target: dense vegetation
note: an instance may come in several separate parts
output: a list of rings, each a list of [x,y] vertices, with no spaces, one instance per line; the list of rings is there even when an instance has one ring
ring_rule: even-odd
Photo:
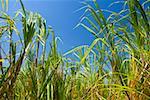
[[[85,2],[83,4],[85,9],[85,13],[77,26],[83,27],[93,35],[95,39],[90,46],[84,45],[73,49],[64,54],[57,53],[57,42],[58,38],[56,38],[53,29],[49,26],[47,26],[46,21],[40,14],[34,13],[26,10],[21,0],[20,1],[22,9],[18,10],[14,16],[9,16],[5,11],[7,8],[8,0],[5,2],[2,0],[2,6],[4,10],[0,12],[0,87],[0,100],[40,100],[107,100],[150,100],[150,25],[150,10],[148,4],[149,0],[139,2],[138,0],[127,0],[123,1],[123,9],[118,13],[113,11],[103,10],[99,9],[98,1],[94,0],[92,6]],[[106,19],[103,13],[105,11],[111,13]],[[21,29],[16,28],[21,25]],[[81,7],[79,10],[83,10]],[[51,37],[51,43],[49,40]],[[117,1],[116,3],[121,3]],[[50,49],[47,47],[50,46]]]

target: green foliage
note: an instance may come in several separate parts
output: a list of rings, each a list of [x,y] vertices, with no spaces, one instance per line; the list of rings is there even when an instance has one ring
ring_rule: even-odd
[[[10,46],[7,54],[0,45],[0,55],[3,54],[0,58],[0,67],[1,71],[0,76],[0,99],[21,100],[29,99],[30,100],[133,100],[150,100],[150,87],[149,83],[150,81],[149,77],[150,73],[150,50],[150,36],[149,32],[150,30],[149,21],[150,17],[149,8],[145,8],[144,5],[150,1],[146,0],[142,5],[138,0],[131,0],[123,1],[123,9],[119,13],[106,10],[101,10],[97,1],[93,0],[93,6],[85,2],[82,4],[86,5],[78,10],[85,8],[85,12],[76,28],[80,26],[83,27],[93,35],[95,39],[90,46],[86,45],[80,46],[68,51],[62,55],[57,52],[57,41],[53,29],[49,26],[47,26],[45,19],[39,14],[26,11],[22,1],[20,0],[22,11],[19,10],[13,18],[8,15],[4,12],[0,12],[0,18],[4,23],[0,25],[0,38],[7,37],[9,41],[4,41]],[[16,19],[21,19],[22,31],[16,28]],[[111,14],[106,19],[103,11],[109,12]],[[4,58],[4,61],[8,60],[8,66],[1,65]],[[20,39],[16,41],[12,39],[15,34]],[[121,3],[121,1],[118,1],[109,5],[112,6],[116,3]],[[46,48],[48,43],[51,48]],[[49,41],[50,35],[53,40]],[[21,17],[17,16],[21,14]]]

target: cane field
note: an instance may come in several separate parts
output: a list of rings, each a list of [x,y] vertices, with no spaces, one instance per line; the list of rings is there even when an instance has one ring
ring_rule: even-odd
[[[55,33],[55,29],[46,23],[46,19],[39,13],[27,10],[23,0],[13,0],[21,7],[11,15],[6,12],[10,10],[8,6],[11,0],[0,0],[0,8],[1,6],[0,15],[0,100],[150,100],[150,0],[116,0],[108,6],[114,6],[117,4],[122,3],[122,9],[118,12],[101,9],[100,0],[91,0],[90,2],[82,0],[82,7],[77,9],[77,14],[80,10],[84,12],[74,28],[77,30],[80,27],[89,32],[93,38],[93,42],[88,45],[83,45],[77,46],[63,53],[58,50],[59,47],[58,42],[60,40]],[[105,15],[106,11],[109,15]]]

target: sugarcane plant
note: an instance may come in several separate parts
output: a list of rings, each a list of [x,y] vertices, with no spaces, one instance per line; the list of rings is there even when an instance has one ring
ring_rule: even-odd
[[[94,40],[91,45],[82,45],[74,48],[61,55],[58,51],[58,42],[59,38],[55,36],[54,31],[51,26],[47,26],[46,21],[40,14],[28,11],[25,8],[22,1],[20,0],[21,10],[17,11],[14,17],[9,16],[6,11],[1,11],[0,14],[0,81],[0,99],[5,100],[5,99],[12,100],[50,100],[149,100],[150,98],[150,52],[150,20],[149,22],[150,16],[148,4],[149,0],[142,1],[138,0],[132,0],[118,1],[111,4],[110,7],[119,3],[123,4],[121,11],[117,12],[101,9],[98,1],[94,0],[91,3],[87,2],[83,2],[83,7],[76,11],[85,10],[79,22],[75,28],[82,27],[89,31],[93,36]],[[17,24],[21,24],[22,30],[17,28]],[[2,6],[7,5],[8,1],[6,3],[2,0]],[[109,17],[105,17],[105,13],[109,13]]]
[[[1,60],[4,60],[4,58],[9,61],[8,62],[7,65],[8,65],[4,71],[4,69],[1,61],[1,71],[2,71],[0,83],[0,98],[2,99],[9,98],[7,99],[12,99],[13,98],[15,93],[13,92],[14,86],[16,81],[22,65],[26,56],[28,53],[31,46],[33,40],[36,35],[37,31],[37,26],[34,16],[32,16],[32,14],[26,11],[21,0],[20,1],[20,3],[22,7],[22,11],[18,11],[15,16],[16,17],[12,18],[4,12],[1,12],[1,14],[0,19],[2,20],[1,23],[2,21],[0,28],[1,26],[1,38],[3,41],[3,37],[7,38],[9,41],[4,42],[9,46],[8,54],[3,49],[5,56],[6,57],[2,57],[1,55]],[[19,31],[16,26],[16,20],[17,20],[20,19],[23,28],[22,31]],[[19,40],[15,41],[13,39],[14,34],[16,37],[17,35]],[[2,46],[1,49],[2,51]],[[17,49],[20,48],[19,50]],[[19,16],[20,15],[22,16]]]
[[[88,75],[91,75],[97,72],[94,77],[97,77],[96,81],[91,83],[87,86],[81,85],[80,88],[81,93],[75,97],[81,99],[107,99],[120,100],[124,99],[133,100],[133,99],[138,100],[149,99],[150,97],[149,92],[150,94],[149,85],[149,75],[150,69],[149,67],[150,63],[149,59],[150,59],[149,53],[150,47],[149,48],[150,42],[149,35],[150,30],[149,21],[150,16],[149,15],[149,7],[145,6],[149,1],[147,0],[141,4],[136,0],[130,0],[124,1],[123,9],[118,13],[113,11],[105,10],[101,10],[97,1],[95,0],[92,3],[96,6],[92,6],[84,1],[83,4],[86,5],[78,10],[86,8],[85,12],[80,21],[75,28],[81,26],[90,32],[95,38],[92,44],[87,49],[81,57],[78,53],[79,51],[77,48],[72,50],[67,53],[68,54],[72,53],[80,59],[79,64],[85,69],[89,61],[89,65],[88,69],[94,69],[93,66],[96,67],[97,70],[91,73],[88,72]],[[81,78],[81,82],[76,81],[76,85],[80,83],[81,84],[83,83],[83,79],[84,77],[86,82],[91,78],[84,76],[87,74],[87,70],[82,70],[80,69],[78,73],[82,75],[82,77],[78,75],[77,80]],[[90,55],[92,55],[95,54],[96,56],[95,60],[95,64],[92,66],[88,59]],[[108,12],[111,14],[106,19],[104,13],[104,12]],[[121,2],[118,1],[110,5],[116,4]]]

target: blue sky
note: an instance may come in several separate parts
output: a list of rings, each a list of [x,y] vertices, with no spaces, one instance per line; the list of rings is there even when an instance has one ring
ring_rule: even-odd
[[[76,10],[83,6],[80,2],[84,0],[23,0],[23,4],[24,3],[26,9],[31,11],[40,13],[47,21],[47,25],[48,25],[52,26],[57,36],[58,36],[62,39],[63,43],[59,43],[59,49],[61,52],[65,52],[77,46],[88,44],[89,45],[93,41],[94,37],[87,31],[81,27],[79,27],[75,29],[72,29],[76,26],[80,19],[80,16],[83,14],[84,10],[80,11],[75,13]],[[20,8],[20,4],[15,2],[17,1],[15,0],[10,0],[9,7],[9,13],[11,13],[19,9]],[[109,4],[113,2],[115,0],[96,0],[100,3],[99,4],[102,9],[107,9]],[[109,8],[112,10],[117,10],[118,7],[116,5],[113,9]]]

